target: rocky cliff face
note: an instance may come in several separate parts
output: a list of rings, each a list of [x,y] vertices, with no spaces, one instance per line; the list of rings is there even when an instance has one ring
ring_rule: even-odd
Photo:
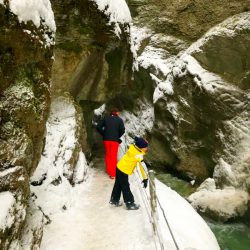
[[[56,95],[66,91],[70,93],[80,104],[83,111],[86,128],[86,136],[83,142],[84,151],[89,150],[89,145],[93,144],[92,118],[93,110],[105,102],[111,100],[121,93],[124,85],[126,86],[130,81],[132,69],[132,55],[130,50],[129,41],[128,24],[120,24],[119,33],[116,35],[117,25],[109,21],[109,15],[105,15],[98,7],[94,1],[69,1],[63,2],[54,0],[52,3],[55,15],[57,26],[57,30],[55,56],[55,62],[53,66],[52,87],[52,92]],[[65,14],[65,7],[67,11]]]
[[[7,0],[4,4],[0,4],[0,83],[0,110],[1,114],[0,121],[0,185],[1,209],[0,248],[3,249],[15,248],[17,242],[20,237],[22,228],[26,214],[26,207],[30,192],[29,187],[29,177],[33,172],[40,158],[44,142],[45,125],[48,114],[50,99],[49,87],[52,62],[52,46],[48,45],[48,40],[53,41],[53,34],[49,27],[42,21],[38,28],[31,20],[25,23],[18,20],[18,14],[14,14],[11,10],[11,6]]]
[[[60,196],[61,187],[70,190],[71,186],[84,178],[84,169],[79,168],[79,162],[86,161],[80,149],[91,155],[91,147],[95,141],[92,122],[95,109],[105,103],[108,110],[112,104],[124,110],[122,115],[126,124],[127,134],[124,143],[130,142],[134,135],[147,135],[150,139],[150,150],[147,160],[155,167],[167,168],[190,180],[194,179],[201,182],[208,177],[215,178],[206,180],[195,195],[189,198],[194,206],[217,218],[225,220],[248,213],[250,185],[249,174],[249,135],[250,32],[249,0],[212,1],[168,0],[161,1],[127,0],[135,20],[132,27],[126,21],[114,22],[108,8],[100,9],[96,2],[88,0],[67,1],[51,0],[57,26],[56,43],[53,56],[54,31],[46,23],[45,18],[41,17],[37,20],[27,20],[19,15],[17,7],[12,9],[9,1],[0,1],[0,160],[0,205],[5,204],[0,222],[4,221],[5,226],[0,228],[0,244],[3,249],[14,248],[23,244],[32,248],[39,247],[43,231],[43,225],[50,222],[48,214],[57,209],[65,209],[68,201],[64,200],[58,207],[46,207],[43,197]],[[45,141],[45,126],[49,111],[50,101],[50,89],[52,94],[52,108],[47,125],[48,131]],[[208,204],[217,204],[223,194],[225,199],[218,210]],[[69,149],[66,139],[70,132],[73,139]],[[221,210],[226,204],[236,204],[228,210]],[[32,174],[31,196],[29,183]],[[47,192],[47,187],[51,187],[52,193]],[[54,140],[53,133],[60,135]],[[42,160],[38,164],[43,150]],[[27,217],[27,205],[29,213]]]
[[[186,178],[194,179],[200,182],[210,176],[215,178],[216,186],[220,188],[231,187],[245,191],[240,203],[241,209],[229,216],[225,211],[218,214],[225,219],[246,213],[249,196],[249,136],[249,125],[248,121],[249,113],[249,55],[249,48],[250,30],[249,21],[250,15],[247,11],[249,7],[249,1],[208,1],[140,1],[129,1],[134,14],[134,40],[138,55],[136,62],[138,70],[135,74],[135,79],[143,79],[144,86],[152,85],[151,101],[154,108],[154,125],[150,132],[151,142],[148,160],[156,167],[164,166],[172,171],[177,172]]]
[[[229,17],[239,13],[249,11],[250,1],[248,0],[218,0],[199,0],[195,1],[191,0],[182,0],[178,1],[174,0],[131,0],[127,1],[134,16],[135,23],[149,27],[157,33],[162,33],[175,36],[185,41],[192,42],[199,38],[212,27],[223,21]]]
[[[112,14],[105,9],[106,15],[94,1],[69,1],[63,2],[55,0],[51,2],[57,24],[56,43],[53,55],[53,30],[46,26],[45,10],[49,3],[43,6],[41,1],[36,3],[32,2],[26,5],[26,0],[19,4],[15,1],[0,1],[1,19],[1,34],[0,38],[1,48],[1,69],[0,73],[1,81],[1,95],[0,103],[1,119],[0,178],[1,196],[6,204],[5,212],[3,216],[6,227],[0,229],[1,248],[5,249],[18,247],[35,248],[39,247],[43,231],[43,225],[49,223],[50,219],[46,214],[46,209],[40,201],[42,196],[50,196],[46,191],[47,184],[57,188],[63,182],[68,187],[82,180],[85,175],[80,170],[86,163],[81,147],[88,153],[93,142],[92,137],[92,110],[107,101],[108,102],[121,93],[123,85],[128,84],[132,70],[132,56],[129,43],[129,27],[124,19],[118,24]],[[68,124],[71,130],[64,133],[59,127],[64,125],[71,116],[75,123]],[[51,92],[53,105],[47,125],[48,132],[45,139],[45,124],[48,117]],[[61,174],[51,176],[48,167],[52,164]],[[34,8],[33,14],[31,20],[27,19],[29,12],[28,8]],[[54,133],[62,135],[60,141],[53,139]],[[52,128],[57,128],[56,123],[58,123],[58,130],[49,131]],[[75,104],[73,98],[80,104],[81,108]],[[31,189],[31,195],[29,183],[32,174]],[[42,154],[42,158],[37,169],[36,168]],[[68,133],[72,133],[72,141]],[[40,18],[33,18],[40,14]]]
[[[20,17],[12,8],[10,1],[6,1],[0,4],[0,97],[0,194],[1,212],[0,243],[1,249],[7,249],[14,247],[20,237],[21,231],[26,215],[26,211],[27,201],[30,193],[29,186],[29,177],[33,172],[40,158],[44,142],[45,125],[48,114],[50,99],[49,86],[52,63],[53,47],[48,43],[53,42],[53,32],[44,20],[36,26],[32,20],[25,22],[20,22]]]

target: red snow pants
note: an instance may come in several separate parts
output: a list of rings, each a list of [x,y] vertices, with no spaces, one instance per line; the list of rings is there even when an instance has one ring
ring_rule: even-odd
[[[118,151],[119,143],[115,141],[108,141],[106,140],[102,143],[104,143],[106,153],[105,156],[106,167],[106,171],[111,177],[115,177],[116,175],[117,156]]]

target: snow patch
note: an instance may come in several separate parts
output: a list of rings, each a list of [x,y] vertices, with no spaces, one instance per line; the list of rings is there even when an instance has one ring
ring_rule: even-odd
[[[48,223],[45,218],[43,214],[38,207],[36,207],[31,197],[30,199],[26,221],[26,223],[23,229],[22,237],[20,243],[21,243],[21,247],[20,248],[16,247],[13,249],[18,250],[39,249],[40,241],[42,237],[43,233],[43,227],[45,223]],[[34,235],[35,237],[35,242],[34,239]]]
[[[99,108],[94,110],[94,114],[97,116],[99,116],[103,115],[104,112],[106,107],[106,104],[103,104],[103,105],[99,107]]]
[[[36,204],[41,207],[45,214],[52,215],[62,209],[66,209],[72,205],[72,195],[73,189],[67,177],[73,175],[73,181],[82,182],[87,168],[87,163],[84,154],[80,152],[77,164],[76,164],[74,172],[69,173],[70,169],[72,163],[69,162],[73,153],[79,145],[78,138],[76,138],[77,123],[76,120],[76,110],[72,99],[64,97],[59,97],[52,102],[50,115],[47,124],[47,132],[45,149],[37,168],[31,179],[33,183],[40,183],[40,185],[31,186],[31,191],[35,193],[37,197]]]
[[[4,230],[3,231],[7,228],[10,228],[14,222],[15,218],[14,213],[14,206],[16,202],[16,201],[12,193],[8,191],[6,192],[1,192],[0,195],[0,230]]]
[[[45,47],[45,48],[55,44],[54,34],[56,30],[56,26],[54,18],[54,14],[52,10],[50,0],[10,0],[9,3],[10,10],[15,14],[16,14],[20,23],[22,22],[26,23],[31,20],[38,29],[43,23],[44,25],[42,32],[42,39],[36,34],[35,30],[32,32],[28,30],[23,31],[30,36],[32,40],[38,40],[41,45]]]
[[[121,34],[121,30],[119,25],[118,23],[124,24],[125,23],[130,23],[132,20],[131,16],[130,11],[127,4],[125,0],[91,0],[95,2],[96,2],[97,5],[99,10],[105,13],[109,18],[110,25],[112,23],[116,24],[115,25],[115,33],[119,38],[119,34]]]
[[[114,22],[127,23],[131,22],[132,20],[131,16],[130,11],[127,4],[125,0],[91,0],[96,2],[98,6],[98,9],[105,12],[105,14],[109,16],[110,18],[110,22]]]
[[[79,158],[74,171],[73,182],[76,184],[78,184],[84,181],[84,180],[87,175],[87,168],[88,164],[85,156],[82,151],[81,153],[80,151],[79,156]]]
[[[150,45],[146,47],[142,54],[138,57],[138,61],[139,65],[146,69],[153,65],[157,73],[158,74],[162,73],[165,76],[171,72],[171,69],[168,64],[169,62],[169,60],[165,58],[165,50],[161,48],[156,48]]]
[[[166,80],[161,82],[161,80],[155,89],[153,96],[153,103],[155,103],[161,98],[162,98],[166,95],[172,95],[174,94],[173,87],[173,76],[170,74],[169,73]],[[151,79],[155,80],[157,78],[155,77]],[[152,78],[152,73],[151,76]]]
[[[154,123],[155,118],[154,113],[154,109],[152,105],[148,103],[143,103],[142,101],[138,101],[139,107],[138,111],[137,111],[133,113],[127,111],[123,111],[120,115],[124,122],[125,126],[125,133],[121,138],[122,142],[119,147],[118,155],[118,159],[119,159],[123,156],[127,149],[128,145],[134,142],[134,137],[137,136],[145,136],[146,132],[148,131],[148,132],[152,130]]]
[[[206,223],[187,201],[170,188],[165,185],[156,179],[156,193],[159,199],[177,243],[180,249],[191,249],[214,250],[219,250],[220,248],[214,235]],[[173,240],[171,236],[162,212],[162,211],[158,205],[158,211],[160,226],[164,242],[172,242],[172,249],[176,249],[174,245]]]
[[[232,186],[236,186],[237,184],[236,177],[233,172],[232,169],[231,165],[224,161],[223,158],[220,158],[217,165],[215,167],[213,175],[213,177],[216,181],[216,179],[225,178],[224,182],[226,179]],[[224,183],[219,183],[223,185]],[[225,183],[226,184],[228,185],[228,183]]]
[[[144,68],[154,72],[155,73],[150,73],[152,80],[156,83],[156,87],[153,96],[153,101],[154,103],[161,98],[166,95],[171,95],[174,93],[172,83],[173,80],[172,69],[174,61],[174,57],[168,57],[166,50],[161,48],[155,47],[150,44],[146,46],[141,55],[137,55],[143,41],[149,39],[156,42],[157,36],[153,34],[151,30],[147,28],[143,28],[132,26],[131,29],[131,50],[133,54],[134,58],[134,62],[133,67],[134,70],[139,70],[139,65]]]
[[[15,167],[14,167],[4,170],[0,172],[0,177],[3,177],[9,174],[13,173],[17,171],[21,168],[23,167],[17,166]],[[19,178],[20,180],[20,177]]]
[[[247,203],[248,205],[249,196],[247,192],[240,190],[238,190],[232,187],[228,187],[223,189],[209,190],[203,189],[203,188],[189,196],[188,199],[191,203],[193,207],[202,212],[206,213],[210,213],[214,216],[221,219],[226,221],[231,218],[242,216],[246,212],[248,208]]]
[[[126,134],[134,138],[134,136],[142,136],[146,134],[146,131],[151,131],[153,127],[154,121],[154,109],[151,104],[147,103],[142,103],[144,102],[140,101],[138,103],[139,110],[133,113],[126,111],[121,113],[121,117],[124,121]],[[132,139],[128,139],[130,143],[134,140]]]
[[[41,23],[42,19],[46,25],[53,31],[55,32],[56,28],[53,11],[52,12],[51,4],[49,0],[9,0],[10,8],[13,13],[17,15],[20,22],[24,22],[31,21],[34,23],[37,28],[39,28]]]
[[[203,190],[214,191],[216,188],[215,180],[212,178],[207,178],[197,189],[197,191]]]
[[[133,70],[138,71],[139,63],[137,59],[138,59],[138,52],[140,48],[143,41],[148,38],[152,35],[152,31],[146,27],[140,28],[133,25],[131,25],[130,30],[130,48],[133,55],[134,60],[133,63]]]
[[[67,172],[68,162],[71,157],[77,142],[77,140],[75,136],[76,122],[75,118],[76,112],[75,108],[72,102],[63,97],[60,97],[53,101],[51,107],[51,112],[47,124],[47,132],[45,149],[42,156],[38,166],[33,176],[32,177],[32,181],[37,180],[47,172],[47,181],[52,181],[58,178]]]
[[[249,12],[244,12],[246,13],[241,13],[237,15],[235,15],[227,19],[223,22],[210,29],[205,35],[196,42],[191,45],[186,52],[186,53],[190,54],[201,51],[201,47],[214,37],[230,37],[232,38],[239,33],[239,31],[246,29],[249,29],[250,25],[250,17]]]

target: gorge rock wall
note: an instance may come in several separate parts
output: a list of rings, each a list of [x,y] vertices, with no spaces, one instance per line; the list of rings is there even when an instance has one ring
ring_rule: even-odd
[[[152,29],[157,33],[162,33],[174,36],[190,43],[195,41],[199,38],[212,27],[218,24],[233,15],[248,11],[250,10],[250,0],[211,0],[212,1],[206,0],[182,0],[178,1],[174,0],[156,0],[158,1],[150,0],[127,0],[136,23],[146,26]]]
[[[209,177],[213,177],[215,181],[215,188],[224,189],[229,187],[235,189],[235,198],[239,189],[243,193],[239,207],[235,206],[230,212],[226,211],[216,212],[217,216],[226,219],[241,216],[249,210],[249,124],[249,72],[250,68],[249,59],[250,19],[249,1],[135,1],[129,1],[134,17],[134,25],[132,34],[135,48],[137,52],[135,79],[140,79],[145,85],[153,87],[152,98],[151,102],[154,108],[154,126],[149,132],[151,139],[148,161],[155,167],[163,167],[190,180],[194,179],[199,183]],[[195,208],[205,211],[204,204],[200,204],[195,197]],[[231,192],[225,191],[225,197]],[[217,204],[214,200],[212,204]]]
[[[67,207],[67,196],[58,207],[46,207],[43,197],[55,195],[47,192],[47,186],[54,190],[58,199],[62,187],[71,191],[71,186],[84,179],[84,170],[78,166],[88,165],[81,149],[90,157],[96,142],[93,125],[94,110],[105,103],[107,111],[113,105],[123,110],[122,116],[125,122],[127,134],[123,144],[131,142],[134,135],[148,136],[150,140],[150,149],[147,161],[155,167],[165,168],[178,174],[189,180],[194,179],[199,183],[212,176],[214,181],[207,180],[200,188],[204,196],[225,189],[226,202],[228,196],[237,197],[237,205],[230,211],[216,211],[216,216],[227,220],[233,217],[242,216],[249,211],[249,136],[250,30],[249,0],[212,1],[190,0],[175,1],[169,0],[159,1],[127,0],[133,15],[133,26],[127,20],[119,22],[114,21],[107,5],[103,10],[92,0],[61,1],[51,0],[57,26],[55,45],[54,44],[54,29],[48,26],[44,17],[39,17],[39,22],[28,20],[18,15],[18,8],[12,10],[9,1],[0,1],[0,190],[0,203],[5,204],[1,214],[0,243],[1,249],[17,249],[20,240],[31,248],[39,247],[43,231],[43,225],[51,221],[46,213]],[[201,202],[196,196],[190,199],[194,206],[214,215],[214,211],[207,204],[214,195]],[[53,105],[47,125],[49,130],[45,139],[45,128],[50,106],[51,96]],[[69,131],[74,139],[69,150],[66,138]],[[53,133],[60,134],[59,141],[53,139]],[[55,154],[49,157],[51,144]],[[29,182],[32,177],[31,194]],[[27,205],[30,213],[27,217]],[[216,199],[210,204],[217,204]]]
[[[55,54],[55,62],[53,66],[52,83],[52,94],[59,95],[64,92],[69,92],[82,107],[84,117],[85,135],[82,142],[84,151],[90,153],[90,149],[94,142],[92,121],[94,109],[111,100],[121,93],[123,89],[130,81],[132,70],[132,56],[129,44],[129,26],[125,23],[118,24],[109,20],[110,16],[99,9],[95,1],[68,1],[64,2],[53,0],[52,4],[55,15],[57,26]]]
[[[47,12],[46,16],[42,11],[40,13],[43,18],[34,14],[33,17],[37,17],[36,22],[28,17],[25,21],[20,11],[22,4],[18,8],[13,1],[2,1],[0,5],[0,112],[0,203],[1,208],[0,243],[0,248],[5,249],[16,248],[22,232],[22,228],[26,217],[26,209],[30,193],[29,184],[29,178],[35,169],[39,161],[44,143],[45,125],[48,114],[50,102],[50,82],[52,63],[53,50],[54,24],[50,26],[45,17],[52,13],[48,6],[39,5]]]

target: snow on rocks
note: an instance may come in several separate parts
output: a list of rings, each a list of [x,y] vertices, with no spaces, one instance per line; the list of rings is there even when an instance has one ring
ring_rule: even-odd
[[[147,131],[151,131],[153,127],[154,121],[154,110],[152,106],[148,103],[145,103],[141,100],[137,102],[138,107],[137,111],[134,111],[134,113],[126,111],[125,111],[121,113],[121,118],[123,119],[125,126],[126,136],[126,143],[132,143],[135,136],[141,136],[145,135]]]
[[[163,209],[166,217],[176,241],[179,249],[191,249],[214,250],[219,250],[220,248],[214,235],[206,223],[187,201],[170,188],[165,185],[156,179],[156,193]],[[159,223],[163,240],[166,242],[171,242],[172,246],[166,249],[176,249],[165,220],[161,209],[158,204],[158,209]]]
[[[228,132],[229,133],[224,135],[223,140],[225,144],[224,156],[220,158],[214,172],[214,177],[217,183],[221,186],[231,185],[235,187],[240,189],[247,190],[250,188],[246,181],[249,176],[250,147],[250,129],[249,112],[247,108],[233,119],[224,122],[225,127]],[[238,145],[232,148],[228,142],[230,139],[231,145]],[[249,106],[249,102],[247,105]]]
[[[242,190],[238,190],[232,187],[227,187],[223,189],[215,189],[215,184],[207,190],[207,187],[201,186],[198,191],[189,196],[188,199],[191,202],[192,206],[202,213],[214,218],[222,221],[226,221],[233,218],[239,217],[244,215],[248,208],[248,203],[249,197],[248,193]]]
[[[219,36],[223,36],[232,38],[237,35],[240,31],[245,29],[249,29],[250,25],[250,14],[249,12],[245,12],[237,15],[235,15],[227,19],[223,22],[210,29],[203,37],[189,47],[187,51],[188,54],[191,54],[195,52],[200,51],[202,46],[208,42],[208,40],[212,39],[214,37]]]
[[[19,241],[20,231],[22,228],[26,215],[26,204],[24,204],[23,199],[28,197],[24,197],[20,192],[14,192],[7,191],[3,192],[0,192],[0,233],[1,237],[0,242],[1,249],[8,249],[12,250],[16,249],[19,250],[20,243]],[[11,234],[11,238],[8,237],[9,234]]]
[[[159,99],[165,96],[173,94],[173,77],[181,77],[189,73],[194,76],[194,80],[199,87],[206,91],[212,92],[216,91],[216,87],[225,88],[221,83],[223,80],[220,76],[205,70],[192,55],[193,54],[201,50],[203,45],[213,37],[220,35],[221,36],[235,36],[239,31],[249,27],[250,17],[249,13],[242,13],[226,20],[226,21],[208,31],[203,37],[193,44],[187,49],[183,51],[184,45],[177,57],[169,55],[168,51],[159,47],[154,45],[154,39],[156,39],[158,35],[153,33],[150,29],[135,27],[133,26],[131,30],[131,37],[134,40],[132,48],[133,54],[135,54],[134,50],[138,50],[139,46],[145,39],[149,39],[148,44],[145,48],[142,54],[135,58],[135,69],[138,70],[138,65],[146,69],[154,68],[154,74],[150,73],[152,78],[156,83],[156,86],[154,96],[154,104]],[[164,77],[159,77],[162,73]],[[231,88],[228,85],[227,88]]]
[[[47,124],[47,130],[46,143],[44,151],[42,157],[38,166],[32,178],[32,181],[37,181],[46,174],[47,182],[51,182],[58,178],[60,179],[64,176],[68,176],[68,179],[72,179],[74,166],[75,166],[76,160],[80,151],[79,136],[80,131],[78,127],[79,123],[76,110],[73,101],[68,97],[58,97],[52,102],[50,115]]]
[[[134,62],[133,67],[135,71],[139,71],[139,66],[150,71],[150,75],[152,79],[155,83],[155,90],[153,96],[153,102],[156,103],[158,99],[162,98],[165,95],[171,95],[174,93],[172,84],[173,79],[172,68],[175,60],[175,56],[171,56],[168,54],[170,53],[156,44],[160,41],[166,42],[168,40],[163,36],[158,35],[153,33],[153,31],[148,28],[143,27],[143,28],[132,26],[131,29],[131,50],[133,54],[134,58]],[[138,55],[140,49],[143,43],[145,47],[142,53]],[[146,47],[145,44],[145,40],[146,41]],[[170,40],[172,39],[168,37]]]
[[[74,197],[75,190],[71,183],[75,185],[83,182],[86,177],[87,167],[87,161],[81,149],[79,141],[80,129],[81,124],[78,112],[72,98],[65,96],[56,97],[52,102],[50,115],[47,124],[47,131],[45,148],[37,168],[31,178],[31,187],[32,198],[30,202],[30,211],[33,215],[28,217],[29,222],[25,230],[30,232],[22,240],[22,244],[27,247],[28,245],[32,243],[32,237],[36,236],[41,238],[44,224],[48,224],[54,218],[55,214],[59,213],[70,208],[75,202]],[[36,244],[40,244],[39,239]]]
[[[39,249],[41,241],[43,234],[43,227],[50,222],[49,218],[44,215],[40,208],[36,206],[33,199],[34,199],[34,194],[30,199],[28,209],[27,217],[25,221],[25,225],[23,230],[22,235],[19,246],[20,246],[20,250]],[[17,249],[19,248],[14,248]]]
[[[125,0],[91,0],[96,2],[100,10],[105,12],[105,14],[109,16],[111,22],[127,23],[132,21],[130,11],[127,4]]]
[[[215,167],[213,175],[213,188],[203,184],[209,180],[207,180],[203,183],[197,191],[196,193],[192,194],[189,198],[193,206],[202,212],[220,220],[226,221],[233,218],[242,216],[248,209],[248,203],[250,200],[249,189],[250,185],[249,180],[249,147],[250,136],[249,123],[248,119],[242,119],[244,112],[240,116],[233,120],[224,122],[228,125],[227,130],[232,132],[226,137],[230,137],[230,142],[237,145],[236,152],[232,152],[232,148],[226,143],[223,157],[219,158],[217,165]],[[224,135],[220,135],[223,140],[227,141],[227,138],[224,138]]]
[[[249,49],[247,41],[249,40],[250,14],[248,11],[229,18],[208,31],[204,36],[187,48],[183,49],[185,46],[180,49],[178,54],[170,54],[168,46],[159,46],[159,42],[162,41],[159,34],[154,34],[154,31],[144,28],[132,27],[131,31],[134,42],[133,49],[138,52],[145,46],[143,52],[135,58],[137,64],[135,68],[137,71],[141,67],[147,69],[154,83],[153,103],[157,105],[158,100],[163,100],[165,109],[171,113],[173,118],[178,121],[182,118],[182,110],[178,108],[180,106],[178,102],[172,102],[178,92],[178,84],[192,81],[194,84],[194,94],[200,92],[212,99],[215,110],[219,113],[224,110],[226,118],[221,117],[221,124],[218,123],[218,129],[215,133],[221,145],[216,148],[212,158],[217,162],[214,173],[214,177],[215,181],[213,190],[209,187],[209,195],[214,191],[216,196],[221,195],[227,197],[228,193],[232,194],[234,192],[227,190],[230,186],[236,188],[235,193],[244,193],[241,200],[241,205],[236,205],[234,210],[231,206],[232,217],[234,217],[239,206],[245,207],[240,211],[245,211],[246,195],[249,190],[249,147],[250,138],[249,107],[249,93],[241,89],[241,85],[240,77],[246,75],[247,68],[243,66],[239,66],[235,79],[231,81],[234,76],[234,68],[230,62],[234,62],[234,55],[237,55],[237,60],[244,62],[246,53]],[[192,110],[192,106],[187,101],[184,96],[178,96],[180,102]],[[229,218],[229,213],[220,213],[220,215],[225,214],[225,221]],[[232,51],[231,55],[224,56],[227,50]],[[237,42],[241,42],[242,46],[237,50]],[[217,64],[217,69],[213,64],[213,59]],[[224,42],[227,47],[223,50]],[[227,199],[223,199],[226,205]],[[192,80],[186,79],[191,76]],[[214,202],[215,209],[216,211],[216,202]],[[225,190],[215,188],[225,188]],[[235,44],[230,46],[233,41]],[[210,198],[206,200],[209,203]],[[204,200],[201,205],[204,206]],[[196,203],[198,205],[198,197]],[[196,208],[200,207],[196,204]],[[241,212],[237,214],[241,216]]]
[[[104,112],[106,107],[106,104],[103,104],[103,105],[99,107],[99,108],[94,110],[94,114],[97,116],[99,116],[103,115]]]
[[[111,25],[113,23],[115,26],[115,33],[119,38],[121,31],[120,24],[130,23],[132,20],[131,16],[130,11],[127,4],[125,0],[91,0],[95,2],[96,2],[97,5],[99,10],[105,13],[109,18],[109,21]]]
[[[236,186],[237,184],[236,176],[233,172],[231,165],[224,161],[223,158],[220,158],[214,170],[213,177],[220,186]]]
[[[131,25],[130,30],[130,45],[131,51],[133,55],[134,59],[133,65],[133,69],[137,71],[138,69],[138,62],[137,57],[138,59],[138,53],[140,49],[143,42],[144,41],[152,36],[152,31],[146,27],[140,28],[134,25]]]
[[[52,12],[51,4],[49,0],[9,0],[9,3],[11,11],[18,16],[19,21],[22,22],[32,21],[38,29],[40,27],[41,21],[42,20],[44,20],[44,22],[51,30],[55,32],[56,28],[53,11]]]
[[[148,69],[150,66],[154,66],[155,69],[157,74],[161,73],[165,76],[169,73],[171,72],[171,68],[169,68],[168,64],[169,60],[165,58],[164,57],[165,50],[160,48],[156,48],[152,46],[147,46],[143,52],[138,58],[139,65],[146,69]]]
[[[80,152],[79,154],[79,158],[75,167],[73,178],[73,182],[74,184],[78,184],[84,181],[87,175],[87,168],[88,164],[85,156],[83,152]],[[84,165],[84,169],[83,167]]]
[[[7,191],[5,192],[1,192],[0,195],[0,205],[1,209],[0,210],[0,232],[4,232],[5,230],[6,229],[11,227],[15,220],[14,211],[14,209],[16,201],[14,196],[11,192]]]
[[[54,18],[54,14],[52,10],[50,0],[9,0],[9,5],[10,11],[14,13],[17,17],[20,23],[28,24],[26,23],[30,21],[34,24],[36,28],[43,32],[40,33],[42,34],[38,34],[35,29],[29,30],[24,28],[24,32],[28,34],[31,37],[32,41],[37,40],[44,48],[49,47],[55,43],[54,33],[56,32],[56,26]]]

